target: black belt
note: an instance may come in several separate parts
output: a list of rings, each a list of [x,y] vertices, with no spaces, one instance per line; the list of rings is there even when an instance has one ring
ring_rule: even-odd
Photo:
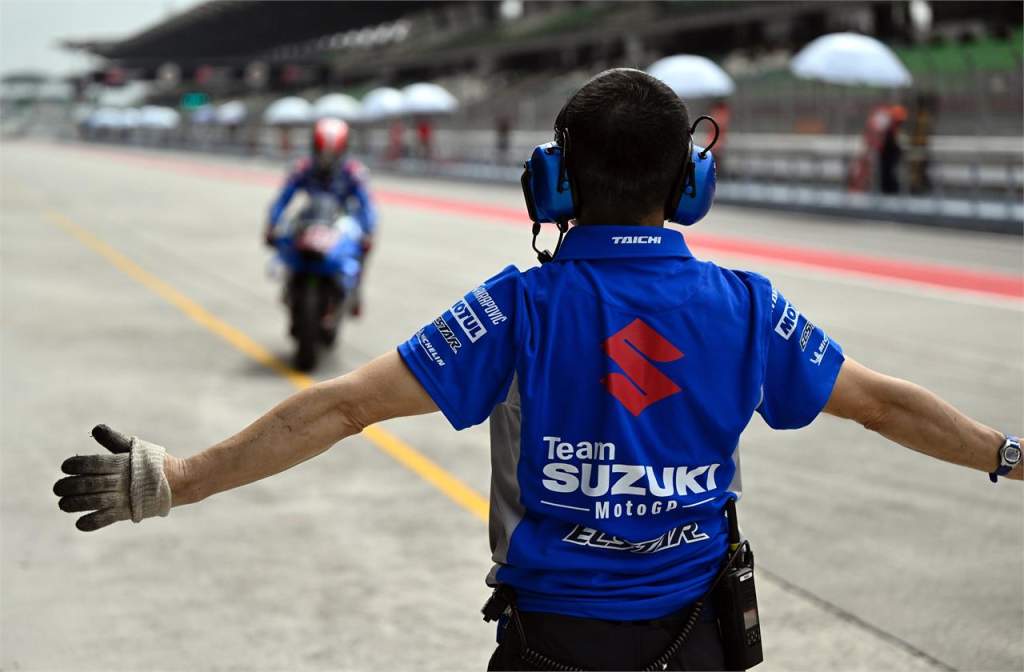
[[[519,654],[526,661],[540,670],[547,670],[557,672],[582,672],[583,668],[554,659],[531,648],[517,607],[515,590],[511,586],[500,584],[482,609],[484,620],[488,622],[497,620],[507,613],[508,617],[508,627],[514,627],[519,640]],[[662,653],[650,663],[642,668],[645,672],[664,669],[687,641],[704,608],[705,604],[722,578],[732,566],[743,550],[742,546],[732,551],[706,592],[699,600],[692,605],[678,633]],[[665,619],[679,619],[678,614]]]
[[[507,616],[506,628],[514,628],[514,633],[518,641],[518,655],[535,669],[559,672],[570,672],[583,671],[582,667],[561,661],[540,652],[530,646],[523,620],[516,603],[515,590],[508,586],[500,585],[484,607],[485,620],[496,620],[502,616]],[[679,651],[686,642],[704,607],[703,599],[695,603],[687,610],[665,617],[644,622],[636,622],[637,625],[646,625],[665,629],[679,627],[678,633],[658,657],[640,669],[647,671],[662,670]]]

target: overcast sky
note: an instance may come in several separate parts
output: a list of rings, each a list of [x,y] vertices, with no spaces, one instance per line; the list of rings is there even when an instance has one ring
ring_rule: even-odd
[[[58,44],[61,39],[106,38],[121,38],[129,36],[166,18],[198,4],[202,0],[0,0],[0,73],[29,70],[61,75],[79,72],[89,67],[93,62],[81,53],[61,49]]]

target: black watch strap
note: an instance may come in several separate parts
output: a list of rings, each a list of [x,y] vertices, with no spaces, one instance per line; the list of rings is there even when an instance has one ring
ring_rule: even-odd
[[[999,464],[995,471],[989,473],[990,481],[996,484],[999,476],[1006,476],[1014,468],[1021,463],[1022,457],[1020,439],[1013,436],[1005,435],[1004,441],[998,452]]]

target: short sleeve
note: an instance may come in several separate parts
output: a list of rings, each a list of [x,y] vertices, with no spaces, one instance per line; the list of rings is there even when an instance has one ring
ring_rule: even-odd
[[[778,429],[796,429],[810,424],[825,406],[831,394],[836,378],[844,360],[842,348],[774,288],[771,289],[771,315],[761,403],[757,409],[769,426]]]
[[[407,341],[397,346],[400,356],[455,429],[462,429],[478,424],[487,418],[495,406],[505,399],[513,377],[520,341],[518,333],[520,326],[519,314],[524,303],[521,274],[514,266],[510,266],[468,293],[440,316],[419,330]]]

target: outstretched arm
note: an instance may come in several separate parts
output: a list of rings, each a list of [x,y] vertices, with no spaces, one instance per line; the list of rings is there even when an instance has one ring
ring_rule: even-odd
[[[938,459],[987,472],[993,471],[999,464],[998,451],[1004,440],[1002,433],[970,418],[931,392],[913,383],[878,373],[847,357],[841,368],[831,395],[823,411],[841,418],[851,419],[899,444]],[[1021,480],[1023,468],[1019,465],[1006,477]]]
[[[394,350],[351,373],[315,385],[289,397],[239,433],[184,460],[164,453],[162,448],[133,437],[125,437],[101,425],[92,435],[114,454],[70,457],[61,467],[70,476],[59,480],[53,489],[60,499],[60,508],[69,512],[94,511],[76,521],[80,530],[91,531],[120,520],[166,515],[170,507],[198,502],[214,494],[276,474],[320,454],[339,441],[362,431],[368,425],[394,417],[429,413],[439,409]]]
[[[346,437],[359,433],[367,426],[386,419],[438,411],[437,406],[410,372],[396,351],[391,351],[349,374],[315,385],[289,397],[237,434],[193,456],[178,462],[168,474],[174,506],[197,502],[219,492],[241,486],[280,472],[318,455]]]

